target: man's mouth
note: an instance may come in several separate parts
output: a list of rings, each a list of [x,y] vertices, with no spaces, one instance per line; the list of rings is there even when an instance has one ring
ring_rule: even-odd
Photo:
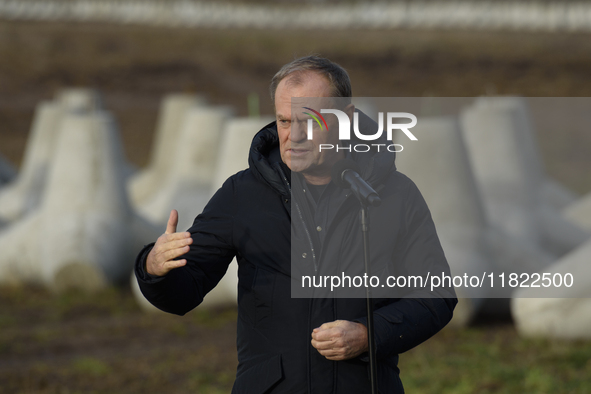
[[[295,155],[301,155],[305,154],[310,151],[309,150],[300,148],[291,148],[290,151],[292,156]]]

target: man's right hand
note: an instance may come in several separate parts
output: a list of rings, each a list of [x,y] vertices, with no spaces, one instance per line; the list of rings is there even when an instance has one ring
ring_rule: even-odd
[[[178,257],[188,252],[190,248],[189,246],[193,241],[189,232],[176,233],[176,229],[178,222],[178,211],[172,210],[168,221],[166,231],[163,235],[159,237],[146,260],[146,269],[149,274],[159,276],[164,276],[171,270],[186,265],[186,259],[178,260],[174,260]]]

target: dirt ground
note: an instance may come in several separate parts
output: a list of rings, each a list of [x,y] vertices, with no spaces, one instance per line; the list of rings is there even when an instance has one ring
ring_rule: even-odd
[[[182,317],[165,314],[148,315],[140,311],[128,288],[111,288],[96,294],[70,293],[55,295],[38,288],[14,288],[0,287],[0,394],[121,393],[169,393],[224,394],[230,392],[236,369],[236,313],[234,308],[205,311],[197,309]],[[401,377],[408,393],[419,394],[488,394],[557,393],[566,394],[591,392],[591,342],[569,342],[520,338],[512,324],[506,321],[480,319],[476,326],[459,331],[445,329],[422,345],[402,355],[400,359]]]
[[[236,328],[236,313],[234,308],[211,311],[194,311],[184,317],[165,314],[147,315],[139,310],[129,288],[108,290],[95,294],[72,293],[55,295],[38,288],[17,289],[2,287],[0,291],[0,393],[227,393],[233,383],[237,363],[235,346]]]
[[[17,166],[21,161],[35,106],[63,87],[86,86],[97,88],[103,94],[105,107],[116,115],[128,158],[139,167],[147,163],[159,105],[164,94],[181,91],[204,93],[212,103],[233,105],[242,116],[246,114],[246,98],[252,91],[260,95],[263,114],[272,112],[267,83],[280,66],[296,56],[318,53],[340,63],[350,72],[355,96],[440,96],[515,95],[544,97],[591,96],[591,45],[590,35],[432,31],[349,31],[331,32],[212,30],[156,28],[95,24],[14,22],[0,21],[0,153]],[[110,289],[95,297],[76,293],[55,296],[43,290],[0,288],[0,393],[135,393],[172,392],[225,393],[231,386],[236,365],[235,340],[235,312],[231,309],[212,312],[196,311],[185,317],[141,314],[128,289]],[[591,191],[591,130],[567,130],[539,133],[540,146],[549,174],[579,193]],[[468,386],[463,392],[565,392],[542,379],[560,369],[549,361],[546,369],[536,364],[531,380],[511,391],[503,391],[503,382],[520,379],[509,366],[484,386]],[[415,392],[447,392],[421,386],[434,362],[428,351],[446,352],[445,343],[463,344],[454,334],[444,333],[408,360],[418,372],[408,378]],[[573,355],[573,369],[555,382],[568,389],[574,378],[582,380],[591,373],[588,346],[584,353],[574,345],[566,351],[559,346],[558,355]],[[524,347],[511,324],[500,327],[485,327],[468,338],[479,343],[501,334],[498,346],[505,351],[510,346]],[[531,362],[549,344],[543,343],[526,355]],[[450,372],[450,388],[458,378]],[[474,376],[482,375],[489,367],[483,366]]]

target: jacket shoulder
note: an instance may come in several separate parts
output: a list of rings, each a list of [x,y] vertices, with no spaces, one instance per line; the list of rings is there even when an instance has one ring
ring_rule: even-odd
[[[251,206],[253,200],[268,201],[271,199],[277,199],[277,193],[270,187],[259,179],[253,171],[249,168],[241,171],[229,177],[222,186],[216,193],[226,199],[231,199],[237,210],[244,209]]]
[[[248,169],[242,170],[227,178],[222,187],[230,187],[237,191],[242,190],[248,189],[253,187],[260,188],[263,184],[255,175],[249,167]]]
[[[386,187],[394,191],[401,192],[413,190],[418,189],[416,185],[409,177],[402,173],[397,170],[394,170],[389,174],[384,183]]]

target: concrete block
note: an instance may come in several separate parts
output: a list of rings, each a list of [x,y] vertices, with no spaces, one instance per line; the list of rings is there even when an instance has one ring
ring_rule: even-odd
[[[36,209],[39,205],[46,183],[46,179],[54,152],[58,130],[58,126],[65,112],[81,112],[97,110],[101,108],[101,99],[99,93],[93,89],[75,88],[73,89],[64,89],[58,92],[55,100],[39,104],[36,109],[20,172],[14,181],[0,192],[0,221],[11,223]]]
[[[87,291],[97,290],[110,283],[118,283],[127,278],[131,269],[136,251],[142,244],[159,235],[157,231],[144,223],[131,210],[126,195],[122,169],[124,164],[121,146],[113,120],[104,112],[67,111],[59,124],[54,158],[50,168],[41,204],[38,209],[0,234],[0,247],[4,252],[0,257],[0,282],[39,283],[58,291],[70,288],[80,288]],[[142,233],[137,230],[141,225]]]
[[[496,275],[503,273],[525,273],[530,274],[546,268],[555,262],[555,258],[544,250],[534,245],[519,240],[495,226],[491,226],[487,229],[486,236],[486,250],[493,263],[493,274]],[[495,276],[496,285],[490,289],[489,296],[498,300],[511,297],[513,294],[513,289],[507,286],[503,287],[498,285],[498,276]],[[509,312],[507,303],[495,301],[491,301],[486,304],[487,309],[485,312],[493,315],[502,316],[507,316]]]
[[[474,105],[463,112],[461,117],[462,125],[471,163],[483,200],[486,212],[490,221],[512,235],[530,243],[539,245],[541,238],[536,214],[536,210],[540,203],[539,197],[536,193],[542,182],[538,159],[532,148],[527,145],[525,135],[519,131],[530,127],[528,118],[524,117],[521,108],[521,102],[516,99],[484,98],[477,100]]]
[[[171,94],[164,97],[158,117],[151,157],[147,168],[139,173],[131,179],[128,186],[131,200],[134,205],[140,205],[153,196],[159,189],[166,176],[168,175],[174,158],[176,154],[176,149],[181,128],[181,124],[184,119],[188,109],[205,105],[205,99],[201,96],[190,94]]]
[[[561,212],[548,205],[543,204],[538,210],[538,214],[540,226],[541,241],[544,249],[555,256],[562,256],[577,248],[590,238],[591,231],[586,230],[576,222],[565,218]]]
[[[87,88],[65,88],[56,93],[56,101],[66,109],[71,111],[74,110],[79,110],[83,111],[88,110],[98,110],[103,108],[102,99],[98,91]]]
[[[563,214],[566,219],[582,228],[586,229],[587,231],[591,231],[591,193],[589,193],[574,202],[563,210]]]
[[[25,150],[20,172],[13,182],[0,190],[0,220],[10,223],[39,207],[55,146],[58,132],[58,126],[64,108],[57,102],[41,102],[36,109],[31,130]]]
[[[401,172],[406,174],[417,184],[429,206],[453,275],[479,276],[507,272],[536,272],[551,264],[554,258],[534,244],[521,241],[489,221],[485,215],[481,197],[472,172],[463,137],[456,119],[449,117],[423,117],[413,130],[419,141],[411,141],[400,135],[394,136],[396,140],[404,146],[404,150],[397,154],[397,166]],[[485,307],[484,313],[498,315],[509,315],[507,298],[511,297],[512,288],[486,285],[481,288],[456,289],[461,300],[451,324],[457,327],[465,326],[480,308]],[[484,304],[482,300],[487,297],[493,298]]]
[[[589,234],[575,224],[564,219],[559,213],[558,207],[566,203],[568,199],[568,191],[549,179],[544,172],[534,135],[526,103],[522,98],[479,98],[473,105],[462,112],[461,121],[471,162],[489,221],[522,242],[532,244],[556,256],[562,256],[589,238]]]
[[[542,187],[542,201],[544,201],[552,208],[559,211],[564,209],[576,202],[579,197],[578,195],[558,182],[550,178],[547,178]]]
[[[549,273],[551,278],[558,273],[564,277],[568,272],[574,278],[575,284],[569,288],[565,286],[544,288],[521,288],[515,293],[515,297],[512,301],[512,312],[519,334],[526,337],[538,337],[562,339],[591,339],[591,276],[589,272],[591,265],[591,240],[565,256],[542,273]]]
[[[182,232],[191,226],[195,217],[199,214],[211,196],[211,185],[220,142],[222,137],[225,123],[229,117],[230,109],[221,107],[205,107],[195,106],[186,110],[176,140],[173,156],[169,157],[169,172],[161,180],[160,185],[150,198],[137,205],[138,212],[147,219],[164,227],[172,209],[177,209],[179,213],[179,223],[178,227]]]
[[[43,217],[44,225],[47,235],[42,245],[42,255],[48,257],[42,266],[45,272],[45,282],[50,283],[63,272],[67,272],[70,266],[84,266],[88,270],[97,270],[97,277],[102,276],[110,282],[118,282],[129,273],[133,257],[125,243],[131,243],[131,235],[124,220],[129,219],[131,212],[125,193],[124,182],[121,170],[123,163],[119,142],[111,120],[105,113],[93,114],[70,113],[64,117],[54,160],[48,181],[48,186],[41,209],[44,213]],[[58,231],[51,231],[50,227],[60,226]]]
[[[227,178],[236,173],[249,167],[248,160],[251,144],[254,137],[259,130],[266,125],[274,121],[275,117],[270,116],[255,118],[235,118],[227,122],[218,154],[216,162],[215,171],[212,182],[212,189],[215,193]]]

